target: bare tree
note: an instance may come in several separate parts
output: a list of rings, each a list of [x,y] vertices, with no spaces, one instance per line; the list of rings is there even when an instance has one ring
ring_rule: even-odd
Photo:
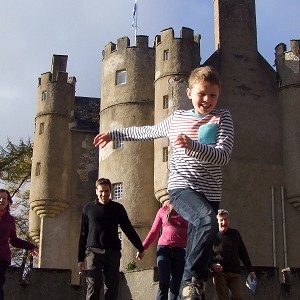
[[[30,139],[26,143],[21,139],[18,144],[14,144],[8,139],[5,147],[0,146],[0,184],[10,192],[13,198],[13,204],[11,207],[11,213],[15,218],[17,230],[17,235],[21,238],[30,241],[28,229],[29,205],[29,188],[31,172],[31,160],[33,149]],[[28,251],[21,249],[12,248],[12,263],[18,266],[21,266],[21,276],[24,280],[24,275],[26,275],[26,269],[28,269],[28,265],[26,266],[28,255]],[[30,260],[30,264],[32,264],[32,260]]]

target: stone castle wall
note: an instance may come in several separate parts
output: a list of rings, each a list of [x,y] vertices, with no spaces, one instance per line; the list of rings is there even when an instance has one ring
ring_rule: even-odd
[[[71,270],[53,269],[32,269],[29,274],[29,284],[23,284],[19,283],[20,273],[20,269],[15,267],[10,267],[7,276],[5,287],[5,300],[30,300],[34,299],[43,300],[81,300],[85,298],[85,285],[71,285]],[[257,275],[258,283],[255,295],[244,286],[243,295],[244,293],[244,300],[263,300],[272,299],[283,300],[287,299],[292,300],[300,300],[300,269],[292,268],[289,272],[285,274],[285,282],[281,283],[279,279],[279,272],[278,268],[266,267],[256,267],[255,271]],[[154,268],[125,273],[120,273],[119,300],[138,300],[143,299],[148,300],[155,299],[158,284],[155,270]],[[206,294],[206,298],[212,300],[217,299],[215,293],[211,280],[207,283]],[[247,274],[243,274],[244,279]]]

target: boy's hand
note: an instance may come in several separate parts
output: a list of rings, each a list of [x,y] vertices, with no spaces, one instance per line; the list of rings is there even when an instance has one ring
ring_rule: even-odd
[[[183,134],[179,134],[176,139],[174,143],[181,148],[190,149],[192,148],[192,139],[190,139],[187,135]]]
[[[110,137],[108,133],[99,133],[94,139],[93,143],[95,146],[96,147],[104,148],[111,140],[110,141]]]

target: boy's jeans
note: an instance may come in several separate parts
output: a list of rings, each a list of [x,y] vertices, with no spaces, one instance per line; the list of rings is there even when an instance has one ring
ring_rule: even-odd
[[[218,225],[216,217],[216,213],[218,208],[218,203],[211,202],[206,199],[204,195],[191,189],[175,189],[169,191],[170,201],[174,208],[174,210],[189,222],[188,229],[188,235],[186,253],[186,259],[183,280],[190,281],[192,277],[205,280],[205,282],[208,278],[208,266],[212,250],[213,242],[218,230]]]

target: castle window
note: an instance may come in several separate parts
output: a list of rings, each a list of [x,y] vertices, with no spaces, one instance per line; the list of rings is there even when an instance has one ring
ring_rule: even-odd
[[[164,50],[163,55],[163,60],[165,61],[169,59],[169,50]]]
[[[39,135],[43,134],[44,132],[44,123],[40,123],[39,130]]]
[[[169,147],[163,147],[163,162],[168,162],[169,153],[168,148]]]
[[[38,176],[41,174],[41,164],[39,161],[36,165],[35,175]]]
[[[47,97],[47,93],[48,92],[44,91],[42,93],[41,99],[42,97],[42,101],[46,101]]]
[[[123,141],[115,140],[114,139],[113,145],[113,149],[116,149],[123,148],[124,144],[124,142]]]
[[[126,84],[124,83],[126,83],[127,71],[125,70],[120,70],[116,72],[116,85]]]
[[[169,106],[169,99],[168,95],[164,95],[163,98],[163,109],[167,109]]]
[[[116,200],[121,199],[122,199],[123,187],[122,183],[114,183],[116,184],[112,184],[112,199]]]

